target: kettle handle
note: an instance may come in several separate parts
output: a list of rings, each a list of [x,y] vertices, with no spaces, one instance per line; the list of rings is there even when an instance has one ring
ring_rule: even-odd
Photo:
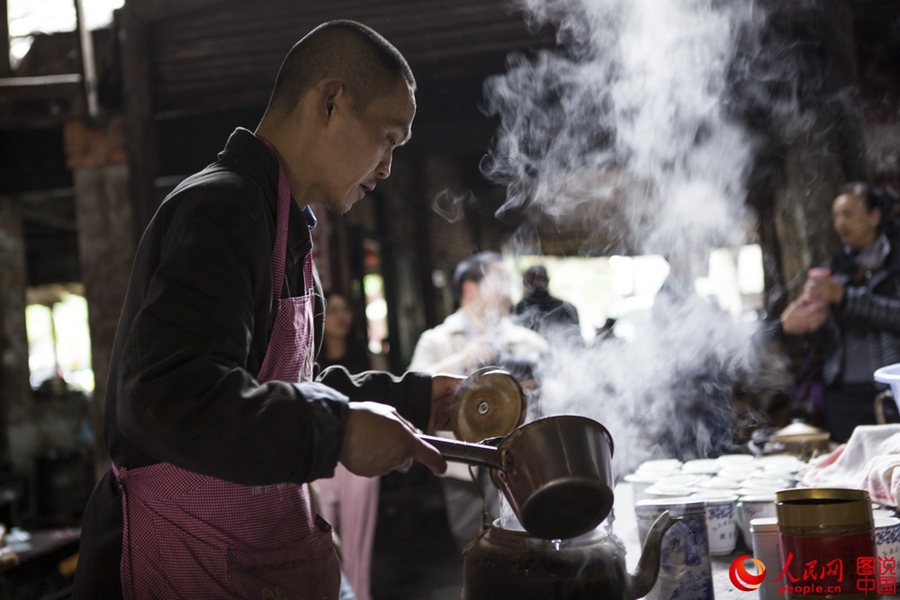
[[[418,435],[420,439],[435,447],[445,459],[453,461],[503,470],[505,469],[503,450],[489,445],[464,442],[447,438],[425,435]]]

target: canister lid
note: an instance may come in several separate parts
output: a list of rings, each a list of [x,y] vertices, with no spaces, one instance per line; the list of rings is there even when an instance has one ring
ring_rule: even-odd
[[[872,527],[873,520],[870,502],[867,492],[863,490],[844,488],[794,488],[776,492],[776,510],[779,521],[783,526],[789,526],[819,528],[850,525],[868,525]]]
[[[760,518],[751,519],[750,524],[750,531],[754,533],[767,533],[769,532],[778,533],[778,522],[777,517],[762,517]]]

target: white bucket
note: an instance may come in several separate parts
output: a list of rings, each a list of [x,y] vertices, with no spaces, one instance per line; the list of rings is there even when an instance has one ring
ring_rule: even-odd
[[[900,410],[900,363],[880,367],[874,374],[874,380],[881,383],[890,384],[892,395]]]

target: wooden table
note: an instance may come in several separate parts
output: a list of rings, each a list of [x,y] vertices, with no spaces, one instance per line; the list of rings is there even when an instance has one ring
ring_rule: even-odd
[[[60,571],[60,564],[77,554],[80,540],[80,529],[72,527],[29,531],[28,549],[23,549],[16,552],[19,558],[18,564],[0,575],[0,600],[20,600],[53,597],[54,593],[63,591],[71,585],[72,572],[64,573]]]

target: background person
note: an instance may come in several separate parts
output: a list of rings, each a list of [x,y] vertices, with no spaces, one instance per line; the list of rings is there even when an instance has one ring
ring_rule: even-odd
[[[334,213],[343,213],[390,174],[393,151],[408,139],[415,112],[415,79],[400,53],[373,30],[353,21],[332,21],[313,30],[291,49],[280,68],[270,103],[255,133],[237,128],[214,164],[185,180],[162,203],[139,244],[113,350],[106,406],[105,436],[113,467],[96,486],[83,517],[75,599],[272,597],[337,598],[340,574],[328,524],[312,512],[307,482],[332,475],[338,461],[354,474],[375,477],[418,460],[437,473],[447,468],[441,455],[417,436],[417,429],[446,429],[447,401],[452,398],[461,378],[370,372],[354,378],[342,367],[330,367],[312,382],[312,368],[322,329],[321,292],[312,262],[310,203],[319,202]]]
[[[467,375],[484,366],[493,365],[505,366],[515,377],[530,377],[531,367],[548,348],[547,342],[537,333],[514,323],[509,317],[511,305],[510,294],[511,281],[500,254],[493,252],[481,252],[459,263],[455,269],[452,281],[454,300],[459,308],[439,325],[422,333],[417,343],[409,369],[418,371]],[[458,547],[462,549],[480,531],[483,510],[491,521],[499,516],[499,492],[490,481],[486,469],[476,469],[474,482],[467,464],[451,463],[441,479],[449,525]],[[437,432],[446,437],[455,437],[449,431]]]
[[[514,308],[516,322],[537,332],[550,340],[560,339],[574,343],[582,341],[579,318],[576,307],[570,303],[551,295],[548,288],[550,279],[545,266],[535,265],[525,271],[522,278],[524,295]]]
[[[875,398],[884,386],[873,381],[874,372],[882,366],[900,362],[900,239],[896,222],[892,216],[897,197],[887,189],[871,187],[865,183],[853,182],[842,186],[832,205],[834,227],[842,244],[826,266],[811,269],[802,295],[788,305],[777,324],[773,334],[804,335],[809,346],[807,364],[815,365],[815,372],[803,374],[810,382],[803,383],[816,391],[823,387],[824,425],[835,442],[844,443],[858,424],[876,424]],[[890,414],[890,420],[896,420],[896,415]]]
[[[333,477],[316,480],[313,484],[321,514],[335,529],[339,537],[343,572],[357,600],[371,600],[371,572],[372,552],[376,528],[380,481],[378,477],[361,477],[352,473],[339,463]],[[332,366],[342,366],[354,374],[370,370],[372,364],[368,350],[354,330],[352,306],[344,295],[335,291],[325,291],[325,313],[323,344],[317,363],[323,369]]]
[[[842,244],[825,269],[813,269],[802,293],[807,301],[829,307],[829,319],[817,332],[815,343],[824,355],[822,374],[825,385],[825,424],[835,442],[845,442],[857,425],[876,423],[874,404],[875,395],[885,386],[874,383],[873,374],[879,367],[900,362],[900,236],[892,216],[897,197],[885,188],[874,188],[864,183],[856,182],[841,187],[832,207],[834,228]]]

